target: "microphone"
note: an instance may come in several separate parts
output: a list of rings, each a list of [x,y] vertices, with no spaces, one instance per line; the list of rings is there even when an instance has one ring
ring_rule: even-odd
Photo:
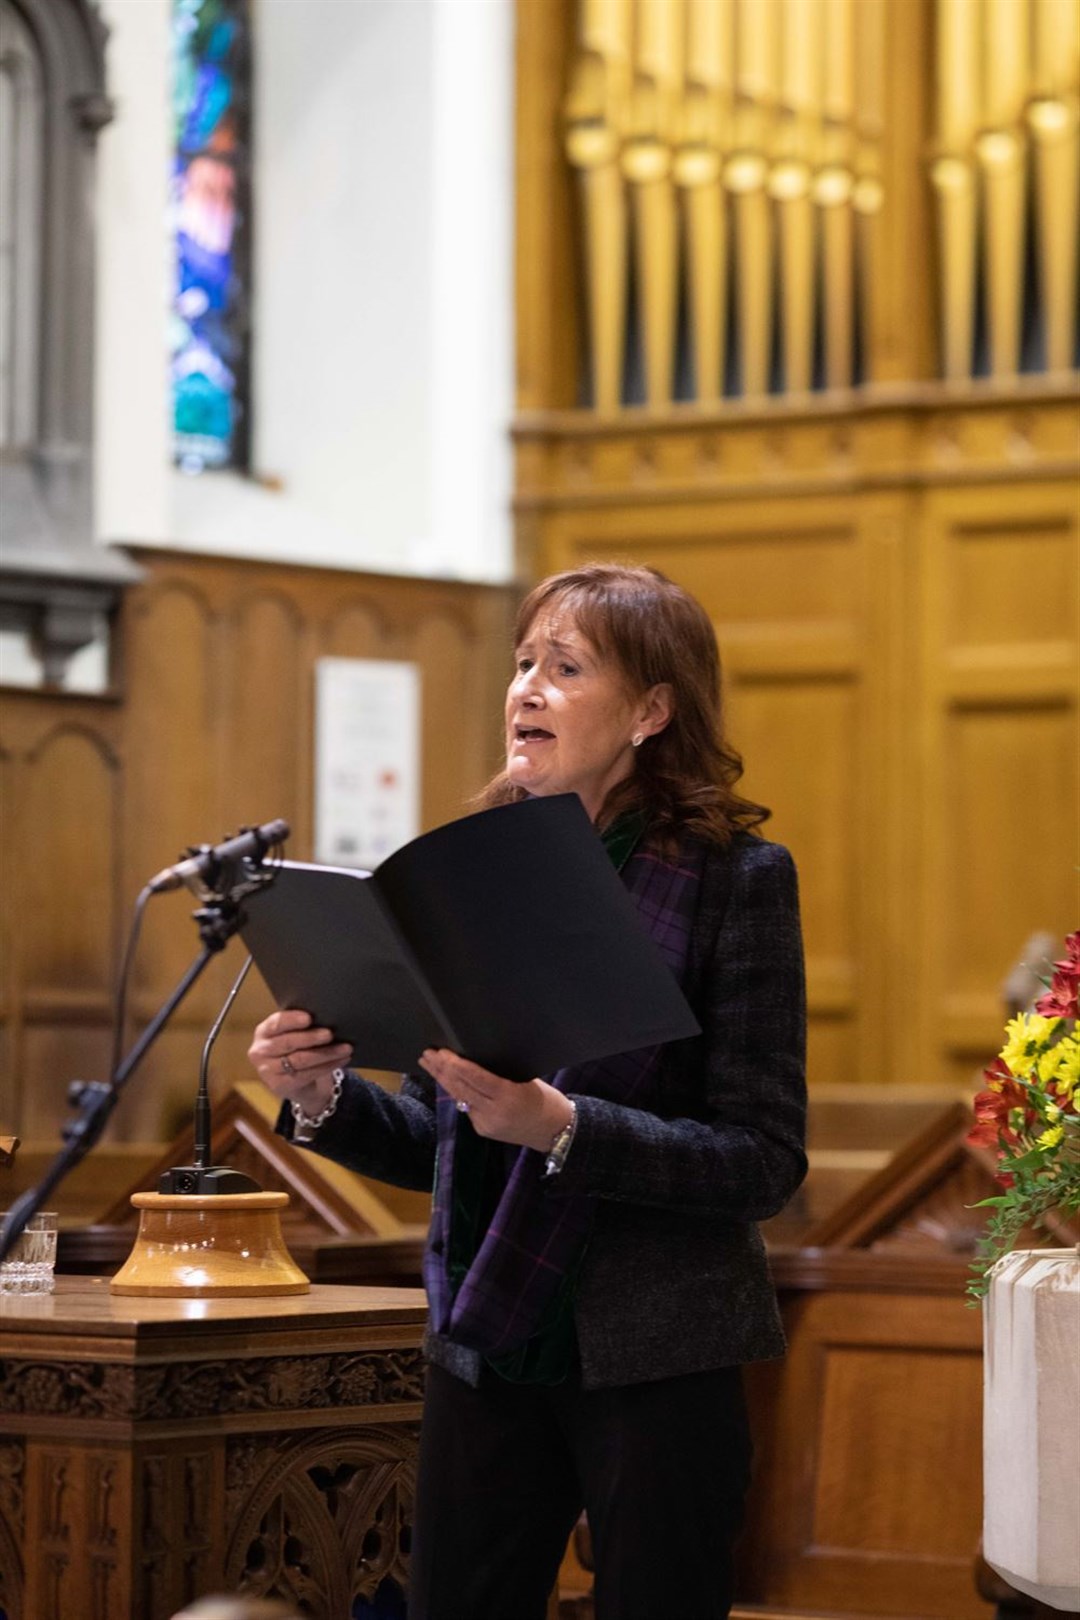
[[[258,864],[270,849],[285,842],[291,832],[288,823],[280,818],[257,827],[247,828],[216,846],[194,847],[189,854],[174,865],[164,868],[153,877],[147,886],[151,894],[166,893],[185,885],[192,887],[213,890],[218,887],[218,879],[223,869],[244,860]]]

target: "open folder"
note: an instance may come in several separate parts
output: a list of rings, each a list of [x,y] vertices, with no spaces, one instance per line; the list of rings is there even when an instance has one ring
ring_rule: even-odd
[[[409,842],[371,873],[283,861],[272,884],[246,901],[242,936],[279,1007],[304,1009],[354,1047],[353,1063],[383,1070],[410,1071],[426,1046],[448,1047],[497,1073],[519,1081],[592,1059],[695,1035],[700,1026],[644,926],[576,794],[567,794],[499,807],[458,820]]]

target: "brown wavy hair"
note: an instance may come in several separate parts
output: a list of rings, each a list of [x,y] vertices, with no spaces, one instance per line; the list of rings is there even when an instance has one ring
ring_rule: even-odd
[[[635,750],[635,770],[608,793],[597,820],[603,826],[626,810],[645,810],[650,819],[650,834],[660,845],[670,845],[682,830],[723,845],[737,832],[756,829],[770,816],[770,810],[738,795],[735,788],[743,772],[742,758],[725,736],[720,658],[713,627],[703,608],[689,593],[653,568],[596,562],[552,576],[537,584],[522,601],[516,617],[514,645],[520,645],[540,612],[565,610],[603,658],[613,660],[634,695],[662,683],[673,689],[673,715],[668,725]],[[527,792],[510,781],[504,770],[493,779],[477,799],[482,808],[524,799]]]

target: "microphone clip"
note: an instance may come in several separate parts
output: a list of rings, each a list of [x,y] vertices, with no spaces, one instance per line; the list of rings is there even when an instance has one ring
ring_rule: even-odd
[[[205,872],[186,881],[203,908],[194,914],[198,920],[207,913],[207,909],[226,904],[237,904],[243,899],[272,883],[276,874],[275,865],[266,866],[249,856],[226,858],[215,858],[211,846],[202,845],[189,849],[189,857],[194,860],[206,858],[207,864]]]

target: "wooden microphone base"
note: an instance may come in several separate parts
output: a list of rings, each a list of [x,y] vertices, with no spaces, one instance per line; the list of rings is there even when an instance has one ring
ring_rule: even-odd
[[[110,1291],[117,1295],[210,1298],[300,1294],[309,1291],[311,1283],[290,1257],[280,1230],[280,1212],[288,1205],[288,1195],[282,1191],[201,1196],[143,1192],[132,1195],[131,1204],[140,1211],[140,1223],[132,1253],[110,1283]]]

